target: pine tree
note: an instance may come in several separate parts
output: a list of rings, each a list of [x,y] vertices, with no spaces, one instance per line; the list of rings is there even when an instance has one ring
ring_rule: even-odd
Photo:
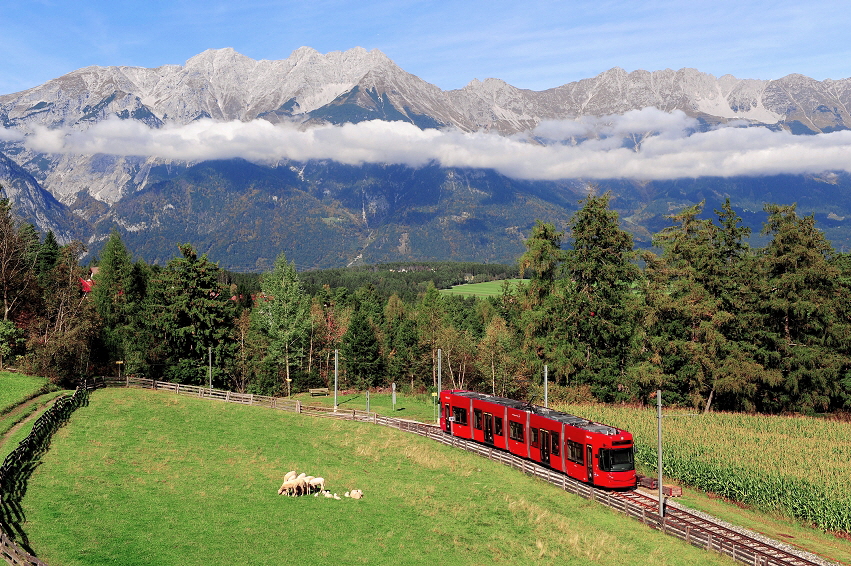
[[[829,409],[832,399],[838,397],[843,370],[849,366],[849,358],[843,354],[846,337],[835,332],[843,326],[837,324],[837,286],[841,273],[831,262],[834,252],[822,232],[816,228],[814,216],[798,217],[795,205],[782,206],[768,203],[764,209],[769,215],[762,232],[773,237],[760,256],[766,283],[764,307],[764,324],[773,334],[776,367],[783,373],[783,385],[766,392],[762,400],[763,409],[809,411]]]
[[[59,246],[51,229],[46,235],[44,241],[40,246],[38,253],[38,257],[36,270],[39,281],[42,287],[46,287],[46,282],[49,280],[51,271],[57,264],[59,257]]]
[[[170,260],[164,269],[153,277],[149,288],[147,314],[152,324],[151,330],[162,339],[152,349],[151,355],[164,369],[163,374],[170,380],[184,383],[203,384],[207,382],[209,356],[215,354],[217,369],[224,360],[224,340],[228,331],[228,325],[233,317],[233,309],[228,296],[218,285],[219,268],[217,264],[209,261],[204,253],[200,258],[190,243],[178,246],[181,255]]]
[[[112,359],[124,360],[126,351],[125,344],[129,339],[127,326],[130,322],[131,278],[133,268],[130,256],[117,231],[113,230],[102,252],[91,295],[97,311],[103,322],[103,340],[108,352],[108,357]]]
[[[661,259],[649,253],[645,255],[647,266],[646,272],[650,283],[646,296],[655,324],[655,347],[663,370],[670,375],[665,384],[666,389],[678,396],[681,401],[709,410],[714,395],[719,365],[726,354],[727,340],[722,330],[723,326],[730,323],[732,315],[723,309],[719,299],[707,288],[718,270],[717,261],[719,255],[715,248],[717,228],[710,219],[700,218],[703,207],[701,202],[668,217],[674,224],[662,230],[654,239],[654,245],[662,249]]]
[[[635,350],[633,339],[638,319],[638,297],[634,289],[642,275],[636,264],[632,236],[621,228],[618,213],[610,208],[611,193],[606,193],[600,196],[590,195],[583,201],[583,207],[575,213],[570,222],[572,246],[565,254],[563,286],[564,299],[572,319],[570,324],[562,330],[564,339],[572,341],[578,346],[574,354],[576,382],[590,384],[594,393],[600,400],[626,400],[639,393],[631,382],[627,370],[634,360]]]
[[[371,323],[369,309],[356,307],[352,315],[348,329],[342,340],[342,353],[349,378],[358,389],[374,387],[382,384],[384,366],[380,351],[379,342]]]

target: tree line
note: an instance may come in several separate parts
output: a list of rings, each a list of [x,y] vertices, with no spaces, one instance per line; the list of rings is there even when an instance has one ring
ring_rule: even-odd
[[[3,295],[3,319],[0,321],[0,366],[13,362],[23,369],[69,384],[87,375],[115,374],[120,371],[168,381],[280,396],[310,387],[333,385],[335,351],[340,359],[340,386],[353,388],[386,388],[392,381],[419,392],[436,386],[439,350],[444,387],[469,388],[527,400],[541,393],[544,366],[547,368],[550,399],[648,403],[655,389],[665,389],[667,401],[706,410],[815,413],[851,409],[851,255],[836,252],[815,225],[814,216],[799,216],[794,205],[765,205],[767,246],[750,248],[748,231],[728,201],[708,217],[701,202],[669,216],[670,225],[654,236],[654,250],[635,250],[631,235],[621,228],[609,194],[587,196],[563,233],[550,224],[537,222],[527,240],[517,268],[527,278],[522,284],[505,282],[498,298],[445,296],[428,279],[429,266],[417,270],[414,284],[381,289],[369,281],[351,290],[351,281],[360,281],[359,271],[336,270],[325,281],[348,280],[349,286],[324,282],[315,274],[298,273],[294,263],[279,255],[272,270],[260,276],[259,289],[253,289],[252,280],[221,269],[187,243],[178,246],[178,253],[164,267],[134,260],[114,230],[97,261],[94,285],[89,293],[81,285],[92,267],[79,264],[85,248],[78,241],[61,247],[49,231],[43,238],[32,225],[19,221],[7,201],[0,201],[0,293]],[[471,277],[492,277],[506,266],[483,269]]]

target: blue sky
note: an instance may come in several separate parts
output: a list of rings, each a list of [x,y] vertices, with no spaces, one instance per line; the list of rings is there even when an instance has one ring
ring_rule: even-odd
[[[231,47],[254,59],[283,59],[300,46],[310,46],[324,53],[359,46],[382,51],[404,69],[444,89],[460,88],[474,78],[498,77],[518,87],[539,90],[596,75],[615,66],[630,70],[692,67],[718,76],[729,73],[741,78],[775,79],[796,72],[821,80],[851,77],[851,13],[846,2],[816,0],[790,2],[785,0],[691,1],[550,0],[510,1],[501,0],[440,2],[413,0],[322,0],[218,2],[214,0],[126,1],[0,0],[0,94],[31,88],[70,71],[90,65],[126,65],[148,67],[182,63],[205,49]]]

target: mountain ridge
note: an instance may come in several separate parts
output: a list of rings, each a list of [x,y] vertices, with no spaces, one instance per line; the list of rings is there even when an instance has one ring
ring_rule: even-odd
[[[19,93],[0,95],[0,123],[17,134],[0,136],[0,179],[17,208],[43,231],[54,230],[60,242],[81,238],[95,250],[113,225],[159,258],[172,237],[195,239],[219,253],[260,254],[259,244],[239,247],[258,233],[278,234],[270,245],[280,248],[306,246],[293,231],[275,229],[271,220],[305,226],[312,238],[331,238],[339,247],[313,254],[297,251],[303,265],[347,264],[357,257],[390,260],[418,250],[428,258],[499,261],[523,251],[521,235],[533,225],[532,211],[562,226],[587,190],[582,179],[532,182],[469,167],[342,166],[321,159],[302,162],[284,158],[270,164],[204,166],[203,162],[183,162],[159,156],[55,153],[34,150],[25,143],[28,135],[53,130],[83,133],[107,120],[133,121],[155,130],[192,124],[199,120],[286,123],[305,130],[324,124],[341,125],[373,120],[409,122],[421,129],[453,129],[463,133],[491,132],[510,139],[549,121],[618,116],[652,107],[668,113],[680,111],[706,130],[730,122],[805,135],[851,129],[851,79],[817,81],[797,73],[773,80],[716,77],[691,68],[628,72],[618,66],[591,77],[539,91],[517,88],[498,78],[474,79],[460,89],[444,90],[401,69],[381,51],[356,48],[323,54],[303,46],[283,60],[254,60],[230,48],[205,50],[181,64],[156,67],[85,67]],[[618,193],[613,203],[642,243],[672,207],[709,193],[711,203],[727,195],[739,195],[753,207],[752,187],[766,188],[758,179],[719,179],[665,183],[613,179],[599,184]],[[815,207],[826,218],[851,218],[851,211],[840,198]],[[222,248],[209,238],[211,225],[237,240]],[[224,169],[238,171],[260,184],[245,184],[231,176],[215,173]],[[226,205],[242,222],[201,208]],[[838,191],[849,185],[848,175],[840,173],[834,186]],[[801,187],[812,186],[809,176],[792,176]],[[287,201],[301,216],[278,209]],[[167,222],[192,227],[175,231]],[[242,259],[230,265],[252,267]],[[842,221],[830,227],[839,235]],[[191,216],[211,219],[206,225]],[[244,225],[254,224],[253,236]],[[194,201],[193,193],[207,196]]]

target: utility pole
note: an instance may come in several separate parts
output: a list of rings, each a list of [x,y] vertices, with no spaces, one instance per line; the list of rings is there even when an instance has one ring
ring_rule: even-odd
[[[338,383],[338,351],[336,348],[334,351],[334,412],[336,412],[338,407],[337,401]]]
[[[212,364],[212,358],[211,347],[208,346],[208,373],[209,389],[212,390],[212,370],[211,372]]]
[[[662,433],[662,403],[661,398],[662,392],[660,388],[656,393],[657,399],[657,419],[658,423],[657,428],[657,450],[658,490],[659,512],[660,517],[664,518],[663,479]]]
[[[437,391],[435,394],[437,397],[437,405],[435,421],[436,423],[439,422],[439,418],[441,413],[440,400],[439,396],[441,392],[442,388],[442,349],[439,348],[437,351]]]
[[[437,351],[437,384],[438,396],[442,389],[442,350],[439,348]]]
[[[548,409],[548,367],[545,363],[544,368],[544,407]]]

